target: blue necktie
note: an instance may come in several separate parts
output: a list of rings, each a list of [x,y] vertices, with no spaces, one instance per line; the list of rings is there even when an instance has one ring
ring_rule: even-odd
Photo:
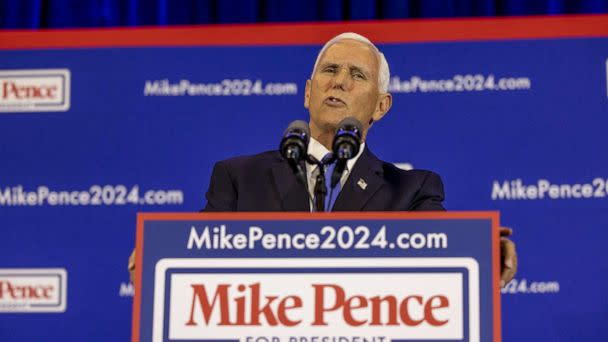
[[[338,182],[335,188],[331,189],[331,178],[336,165],[336,160],[334,162],[326,166],[325,175],[325,183],[327,190],[327,195],[325,199],[325,211],[328,212],[332,210],[335,202],[341,190],[341,184],[342,183]],[[332,157],[332,153],[327,153],[324,157],[322,161],[327,161]]]

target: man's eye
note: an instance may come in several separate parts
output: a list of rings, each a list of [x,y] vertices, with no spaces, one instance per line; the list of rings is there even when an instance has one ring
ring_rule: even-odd
[[[365,79],[365,76],[363,74],[359,73],[355,73],[353,76],[354,78],[359,79]]]
[[[322,71],[327,72],[334,73],[336,70],[336,68],[334,67],[327,67]]]

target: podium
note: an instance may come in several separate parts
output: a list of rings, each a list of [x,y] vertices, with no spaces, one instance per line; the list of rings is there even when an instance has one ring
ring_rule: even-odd
[[[497,212],[366,212],[348,213],[147,213],[137,215],[136,273],[132,341],[172,342],[179,341],[310,342],[500,341],[499,237]]]

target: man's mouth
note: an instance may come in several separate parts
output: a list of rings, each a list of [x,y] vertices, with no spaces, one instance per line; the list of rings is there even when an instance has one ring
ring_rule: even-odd
[[[344,101],[339,98],[331,96],[330,96],[325,99],[324,103],[332,107],[341,107],[346,106],[346,103]]]

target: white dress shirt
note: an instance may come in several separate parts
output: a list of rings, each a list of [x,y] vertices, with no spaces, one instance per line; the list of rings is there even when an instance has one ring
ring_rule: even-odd
[[[318,165],[306,162],[306,173],[308,184],[309,198],[310,210],[313,211],[314,207],[314,189],[316,181],[316,178],[320,171]],[[307,153],[311,155],[320,161],[327,153],[331,152],[323,145],[315,139],[311,137],[308,146]],[[340,179],[340,186],[342,189],[350,174],[350,172],[361,155],[365,147],[365,143],[362,143],[359,151],[355,157],[348,160],[346,167]],[[328,189],[328,197],[331,189]]]

